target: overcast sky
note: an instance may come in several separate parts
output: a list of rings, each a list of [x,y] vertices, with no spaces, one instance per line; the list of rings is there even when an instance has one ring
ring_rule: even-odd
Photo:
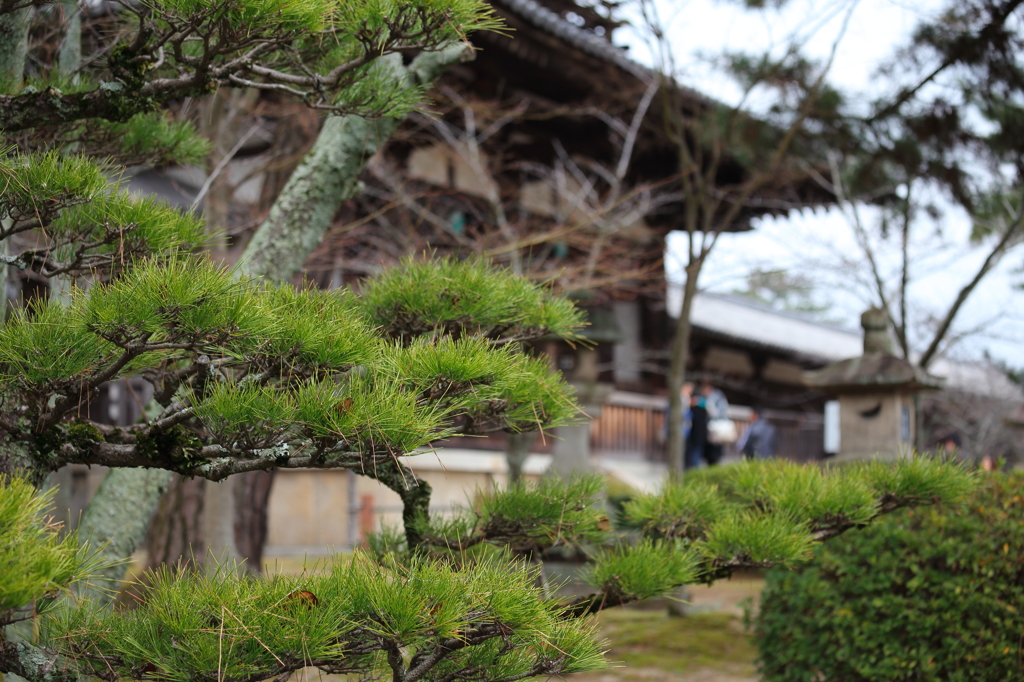
[[[667,24],[685,84],[725,102],[737,102],[738,90],[708,64],[704,57],[725,50],[782,50],[794,35],[806,42],[808,54],[825,59],[841,31],[848,8],[853,7],[831,71],[832,82],[870,97],[878,86],[873,72],[892,55],[894,47],[906,40],[919,20],[935,14],[943,4],[932,0],[862,0],[852,6],[850,0],[792,0],[784,12],[741,10],[737,2],[702,0],[659,0],[659,11]],[[860,313],[869,303],[866,289],[856,286],[855,277],[834,268],[838,255],[854,253],[857,247],[845,219],[834,211],[793,213],[786,219],[759,220],[753,233],[722,236],[699,282],[703,289],[726,292],[743,286],[744,275],[755,267],[785,268],[813,276],[835,308],[832,316],[855,328]],[[1024,293],[1014,291],[1012,283],[1024,279],[1012,272],[1024,262],[1024,249],[1010,255],[969,300],[958,319],[957,330],[985,330],[964,340],[954,352],[957,357],[978,357],[986,350],[1015,366],[1024,366]],[[969,279],[983,256],[979,251],[962,247],[970,226],[966,216],[951,211],[941,225],[946,240],[961,244],[960,248],[938,251],[935,239],[917,246],[922,259],[911,298],[920,310],[938,313],[952,300],[962,283]],[[616,32],[616,42],[629,45],[632,57],[647,64],[653,63],[643,37],[627,28]],[[678,261],[670,252],[667,263],[670,274],[678,276]]]

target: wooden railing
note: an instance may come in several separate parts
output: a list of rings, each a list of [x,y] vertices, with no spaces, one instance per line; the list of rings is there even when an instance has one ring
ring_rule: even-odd
[[[662,397],[614,391],[602,408],[601,415],[591,423],[591,451],[596,456],[664,461],[664,418],[667,400]]]

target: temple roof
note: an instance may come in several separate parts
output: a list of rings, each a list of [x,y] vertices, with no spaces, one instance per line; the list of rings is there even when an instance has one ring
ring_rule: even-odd
[[[657,77],[654,72],[628,57],[623,49],[616,47],[608,40],[572,24],[555,12],[534,0],[494,0],[494,3],[502,6],[515,13],[534,26],[592,56],[616,65],[644,81]]]

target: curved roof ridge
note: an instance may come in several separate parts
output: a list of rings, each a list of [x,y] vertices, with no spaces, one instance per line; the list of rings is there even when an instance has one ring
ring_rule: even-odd
[[[728,301],[738,305],[745,306],[820,327],[827,328],[837,331],[851,334],[861,338],[862,331],[842,323],[818,319],[813,312],[807,311],[778,309],[766,303],[740,293],[732,293],[701,290],[697,295],[703,297],[709,297]]]
[[[553,11],[534,0],[495,0],[537,27],[590,55],[610,62],[645,81],[649,81],[656,76],[653,71],[628,57],[624,50],[599,37],[572,24]]]

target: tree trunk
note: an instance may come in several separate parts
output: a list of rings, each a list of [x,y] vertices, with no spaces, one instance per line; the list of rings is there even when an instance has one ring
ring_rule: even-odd
[[[108,472],[95,496],[83,515],[78,531],[81,538],[89,542],[103,559],[128,559],[144,540],[156,507],[172,478],[172,473],[159,469],[114,468]],[[101,570],[102,580],[98,585],[96,579],[82,586],[79,592],[103,604],[113,598],[128,568],[127,562]]]
[[[65,0],[60,3],[60,8],[64,15],[66,30],[65,35],[58,52],[58,64],[61,75],[69,76],[75,73],[81,65],[81,35],[82,13],[77,1],[71,0]]]
[[[267,536],[269,499],[275,472],[271,470],[251,472],[234,477],[234,516],[233,521],[234,541],[238,558],[245,561],[246,569],[253,574],[262,572],[263,550]]]
[[[178,565],[183,569],[193,563],[192,548],[201,548],[204,543],[202,523],[206,480],[201,478],[188,478],[178,475],[174,475],[166,493],[162,497],[150,527],[147,542],[148,567],[153,568],[163,565]]]
[[[510,484],[521,482],[523,474],[523,467],[529,455],[529,451],[537,435],[535,431],[530,432],[510,433],[507,438],[506,459],[508,467],[508,479]]]
[[[700,261],[688,265],[685,271],[685,277],[681,307],[670,352],[670,365],[667,379],[669,398],[667,449],[668,467],[671,474],[680,475],[684,468],[684,441],[681,391],[685,378],[689,355],[689,347],[691,332],[690,316],[700,270]]]
[[[33,9],[29,7],[0,15],[0,79],[15,85],[20,83],[23,76],[28,46],[28,32]],[[8,302],[7,283],[10,276],[9,272],[13,266],[0,265],[0,281],[4,288],[0,295],[0,325],[5,322],[12,306]],[[0,255],[10,255],[10,239],[0,241]]]
[[[235,542],[235,531],[236,501],[234,493],[238,476],[232,476],[217,482],[206,482],[201,523],[204,544],[197,546],[193,545],[192,551],[202,554],[200,561],[207,571],[213,572],[220,566],[230,565],[237,566],[240,558]]]
[[[699,265],[689,264],[686,269],[680,311],[670,352],[670,365],[667,379],[669,396],[667,451],[669,476],[674,476],[681,480],[685,465],[684,412],[681,391],[686,378],[686,370],[689,359],[689,348],[692,326],[690,320],[693,299],[696,293],[698,276],[700,271]],[[689,603],[691,595],[688,586],[681,586],[674,593],[668,603],[667,612],[670,617],[688,617],[691,612]]]
[[[389,118],[373,121],[357,116],[338,116],[328,118],[313,149],[294,172],[264,221],[247,246],[241,259],[240,269],[244,274],[263,277],[275,282],[287,282],[302,268],[306,258],[321,242],[341,206],[360,191],[359,177],[364,166],[397,129],[402,120]],[[457,43],[441,51],[419,55],[408,68],[402,68],[399,54],[386,57],[395,76],[407,84],[430,85],[448,66],[472,57],[472,52],[463,43]]]
[[[16,86],[22,82],[28,51],[28,34],[34,8],[28,7],[0,15],[0,79]]]

